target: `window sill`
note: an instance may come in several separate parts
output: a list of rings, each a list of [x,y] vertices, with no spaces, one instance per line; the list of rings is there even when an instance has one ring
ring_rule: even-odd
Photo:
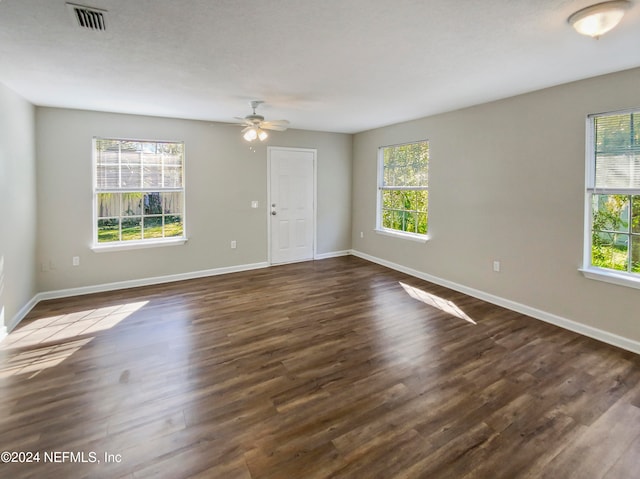
[[[154,241],[132,241],[114,244],[104,244],[94,245],[90,248],[95,252],[98,253],[120,251],[150,248],[156,247],[173,246],[183,245],[189,240],[186,238],[176,238],[178,239],[173,239]]]
[[[403,232],[387,229],[376,229],[373,231],[377,234],[408,240],[417,242],[422,243],[426,243],[429,239],[429,235],[421,235]]]
[[[606,282],[617,285],[640,289],[640,275],[635,275],[627,273],[611,271],[599,268],[588,267],[590,268],[581,268],[579,269],[586,278]]]

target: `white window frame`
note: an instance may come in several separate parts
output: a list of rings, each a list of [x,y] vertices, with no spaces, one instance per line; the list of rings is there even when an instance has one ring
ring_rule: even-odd
[[[186,213],[185,163],[186,147],[183,141],[138,139],[105,137],[94,137],[92,143],[92,187],[93,195],[92,208],[93,230],[91,249],[95,252],[103,252],[138,249],[167,246],[182,245],[187,242]],[[179,143],[183,145],[182,168],[182,187],[161,188],[155,187],[143,188],[118,188],[110,189],[98,188],[97,179],[97,165],[96,144],[97,140],[105,140],[146,143]],[[128,193],[175,192],[182,192],[181,214],[182,218],[182,236],[134,240],[121,240],[110,242],[98,242],[98,193],[119,193],[117,194]]]
[[[430,143],[428,139],[410,141],[402,143],[381,146],[378,149],[377,175],[377,190],[376,213],[376,226],[374,230],[377,234],[423,243],[425,243],[430,239],[429,232],[429,226],[426,234],[412,232],[408,232],[385,227],[383,225],[383,217],[382,213],[383,199],[383,192],[390,190],[416,190],[429,191],[429,186],[413,187],[389,187],[384,184],[384,149],[389,148],[420,143]],[[429,208],[429,201],[427,204],[427,213]],[[429,152],[429,162],[431,159],[430,150]],[[429,166],[427,172],[427,178],[429,174]]]
[[[593,195],[611,194],[630,195],[640,195],[640,190],[607,188],[596,188],[595,183],[596,176],[595,139],[595,119],[602,116],[621,115],[633,113],[640,115],[640,108],[636,108],[588,115],[586,121],[586,138],[585,155],[586,159],[585,176],[584,232],[583,263],[580,270],[586,278],[623,286],[640,289],[640,274],[592,266],[592,257]],[[628,247],[631,248],[631,240]]]

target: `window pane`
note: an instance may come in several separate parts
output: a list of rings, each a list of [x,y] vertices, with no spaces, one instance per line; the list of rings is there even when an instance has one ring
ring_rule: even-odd
[[[120,146],[120,141],[113,139],[96,139],[96,149],[99,158],[106,152],[119,152]]]
[[[107,242],[119,241],[119,222],[118,218],[107,218],[98,220],[98,243]]]
[[[398,191],[388,190],[382,190],[382,203],[384,209],[396,209],[401,208],[401,201],[400,196]]]
[[[640,153],[632,154],[607,154],[601,153],[596,158],[596,187],[603,188],[640,188]]]
[[[153,238],[163,238],[163,233],[162,216],[154,216],[152,217],[144,217],[144,239]]]
[[[384,228],[391,228],[392,226],[392,213],[390,210],[384,209],[383,211],[382,209],[381,226]]]
[[[154,155],[145,155],[143,158],[143,186],[146,188],[153,188],[162,187],[162,167],[160,155]]]
[[[393,229],[398,229],[397,226],[398,224],[397,219],[397,215],[395,210],[387,210],[383,211],[383,227]]]
[[[405,228],[403,228],[404,222],[404,216],[402,212],[403,211],[394,211],[393,214],[393,229],[396,229],[401,231]]]
[[[417,214],[418,218],[417,232],[421,234],[426,234],[428,229],[428,218],[427,213],[421,213]]]
[[[596,152],[606,152],[625,151],[632,148],[636,145],[640,145],[640,131],[638,127],[640,126],[640,115],[629,113],[624,114],[604,115],[596,117],[595,122],[595,126]]]
[[[99,193],[97,196],[97,217],[101,218],[118,216],[119,212],[119,207],[120,195],[112,193]]]
[[[149,215],[162,214],[162,203],[161,194],[158,192],[154,192],[152,193],[146,193],[144,196],[144,214]]]
[[[640,233],[640,195],[635,195],[637,196],[632,196],[632,222],[631,231],[634,233]]]
[[[140,145],[140,151],[141,151],[145,154],[151,155],[155,155],[157,152],[157,143],[155,142],[141,142]]]
[[[383,227],[421,234],[427,234],[428,220],[427,210],[428,202],[428,192],[424,190],[382,190],[382,220],[381,222]]]
[[[599,116],[594,119],[595,137],[595,145],[596,187],[605,188],[640,188],[640,115],[636,113],[626,113],[614,115]]]
[[[401,231],[413,232],[417,232],[416,227],[416,213],[399,210],[387,210],[383,212],[383,225],[384,227]]]
[[[383,184],[387,186],[428,186],[428,164],[429,156],[428,141],[388,147],[383,148]]]
[[[165,216],[165,220],[164,233],[165,237],[174,237],[183,235],[183,224],[181,216],[174,215],[172,216]]]
[[[163,203],[163,212],[166,214],[181,214],[183,201],[182,200],[182,192],[169,192],[167,193],[162,193]]]
[[[410,212],[405,212],[403,216],[404,216],[404,231],[411,232],[417,232],[416,230],[417,224],[416,217],[416,213]]]
[[[180,156],[171,155],[167,155],[163,157],[164,161],[164,167],[167,168],[171,168],[182,167],[182,157]]]
[[[163,155],[165,165],[174,165],[172,166],[182,165],[183,154],[184,150],[184,145],[181,143],[157,143],[157,152]]]
[[[593,227],[593,231],[606,231],[629,232],[629,196],[625,195],[593,195],[593,209],[592,207]]]
[[[631,239],[632,243],[631,253],[632,267],[632,272],[636,273],[640,273],[640,235],[632,235]]]
[[[592,237],[592,264],[599,267],[623,271],[627,271],[628,261],[628,257],[629,235],[614,233],[596,232],[594,231]]]
[[[116,189],[120,187],[119,165],[110,165],[98,164],[96,168],[96,187],[100,189]]]
[[[124,155],[129,154],[135,154],[139,155],[142,149],[141,142],[135,141],[121,140],[117,140],[119,141],[121,153]]]
[[[128,217],[122,219],[122,241],[137,240],[142,239],[142,226],[141,228],[142,221],[142,217]]]
[[[182,187],[182,167],[164,167],[164,188],[175,188]]]
[[[140,155],[136,152],[122,152],[121,182],[122,180],[121,188],[140,188],[142,184],[141,179],[141,164]]]
[[[416,203],[415,200],[415,191],[402,191],[401,193],[402,209],[411,211],[415,210]]]
[[[428,208],[427,209],[428,203],[428,191],[423,190],[421,191],[416,191],[416,210],[422,212],[427,212]]]
[[[143,193],[122,193],[122,213],[121,211],[122,216],[138,216],[142,214],[142,205]]]

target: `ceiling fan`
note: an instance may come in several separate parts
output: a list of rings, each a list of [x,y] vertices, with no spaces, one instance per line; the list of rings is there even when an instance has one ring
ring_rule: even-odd
[[[290,121],[284,120],[265,121],[264,116],[256,114],[256,108],[264,101],[255,100],[250,102],[253,113],[242,118],[240,117],[235,117],[235,119],[240,120],[245,127],[242,131],[243,137],[246,141],[253,141],[256,139],[263,141],[268,137],[268,133],[264,130],[285,131],[288,127]]]

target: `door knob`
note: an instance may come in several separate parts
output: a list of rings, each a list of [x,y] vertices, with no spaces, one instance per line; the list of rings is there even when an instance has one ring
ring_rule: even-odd
[[[276,211],[272,211],[271,214],[272,215],[274,216],[278,213]]]

